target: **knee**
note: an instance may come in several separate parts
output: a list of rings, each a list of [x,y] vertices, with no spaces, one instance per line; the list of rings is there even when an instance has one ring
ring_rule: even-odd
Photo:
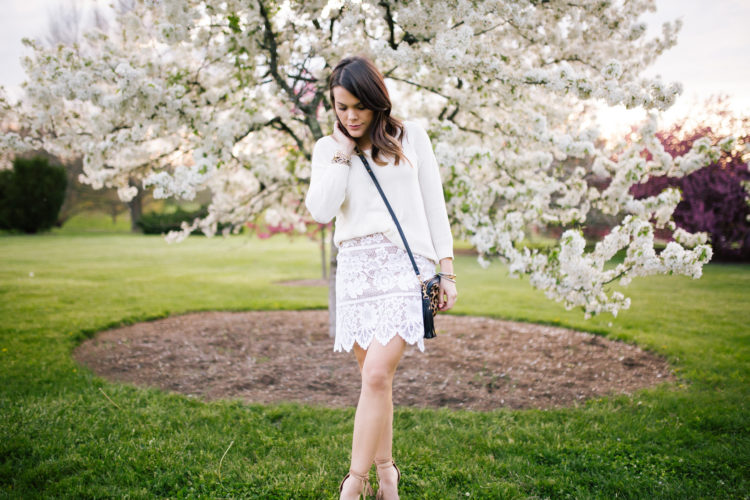
[[[362,370],[362,383],[363,387],[370,391],[379,392],[385,392],[391,388],[392,380],[392,376],[386,368],[382,367],[365,365]]]

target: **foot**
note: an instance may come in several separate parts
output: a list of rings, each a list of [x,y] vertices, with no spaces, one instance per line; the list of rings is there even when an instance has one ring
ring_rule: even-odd
[[[340,485],[340,500],[358,500],[361,494],[363,499],[372,494],[372,490],[369,484],[369,479],[367,474],[358,474],[350,470],[349,472]]]
[[[396,466],[392,459],[382,460],[376,460],[378,483],[377,500],[399,500],[398,489],[398,484],[400,477],[400,472]]]

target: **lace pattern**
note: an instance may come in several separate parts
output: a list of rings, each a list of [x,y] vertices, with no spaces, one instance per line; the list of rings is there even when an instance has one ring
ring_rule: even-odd
[[[340,242],[337,260],[336,285],[336,334],[334,351],[351,350],[355,341],[365,350],[373,339],[377,339],[384,346],[398,333],[409,344],[416,344],[420,351],[424,352],[424,332],[420,286],[406,251],[397,246],[380,233]],[[426,257],[414,254],[414,258],[424,278],[432,276],[436,266]]]

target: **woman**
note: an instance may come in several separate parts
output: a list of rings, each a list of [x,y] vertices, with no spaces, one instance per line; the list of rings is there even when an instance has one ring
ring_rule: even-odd
[[[396,499],[400,471],[392,458],[392,379],[408,342],[424,351],[424,334],[419,282],[391,216],[358,155],[365,155],[394,211],[424,279],[433,275],[438,261],[442,273],[439,309],[444,312],[454,306],[457,295],[453,265],[452,237],[437,164],[429,138],[423,128],[415,122],[402,122],[391,115],[391,104],[383,77],[370,61],[362,57],[348,57],[339,62],[332,72],[329,83],[330,98],[338,118],[333,134],[317,141],[313,151],[311,180],[305,204],[316,222],[326,223],[336,216],[334,242],[338,248],[336,286],[336,334],[334,351],[354,351],[361,372],[362,388],[355,416],[350,469],[340,484],[340,499],[359,498],[360,492],[371,493],[368,476],[371,465],[375,461],[379,487],[377,498]]]

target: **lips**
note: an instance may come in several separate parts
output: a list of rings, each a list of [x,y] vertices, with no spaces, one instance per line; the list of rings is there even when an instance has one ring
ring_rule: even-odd
[[[348,128],[356,130],[357,129],[361,127],[361,124],[357,124],[359,125],[348,125]]]

